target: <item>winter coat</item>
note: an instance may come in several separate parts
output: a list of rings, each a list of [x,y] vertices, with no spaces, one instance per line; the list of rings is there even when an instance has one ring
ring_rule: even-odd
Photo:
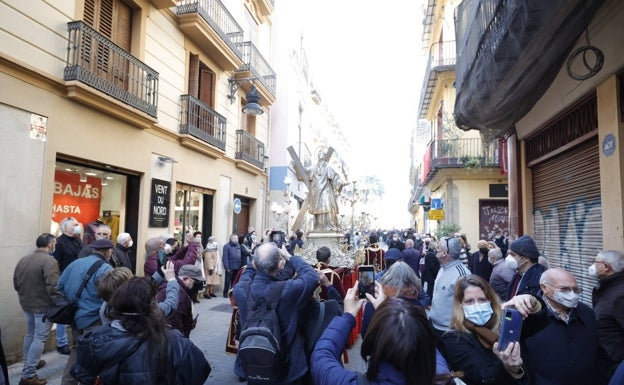
[[[84,245],[82,241],[78,238],[69,237],[63,234],[57,237],[57,241],[54,254],[54,258],[58,261],[59,265],[59,269],[61,273],[62,273],[68,265],[72,262],[77,259],[80,252]]]
[[[222,256],[223,266],[225,270],[237,270],[241,268],[242,264],[242,258],[241,247],[239,243],[228,242],[223,248],[223,252]]]
[[[176,330],[167,330],[167,348],[166,367],[162,367],[160,361],[154,355],[154,350],[149,347],[147,342],[139,342],[137,337],[112,325],[106,325],[97,328],[79,339],[78,344],[77,362],[71,369],[71,375],[83,384],[93,384],[98,375],[101,385],[203,385],[208,376],[211,369],[201,350],[194,345],[189,339],[185,338]],[[166,377],[159,380],[157,375],[160,370]]]
[[[302,258],[298,256],[292,256],[289,261],[297,274],[285,284],[277,310],[282,336],[282,346],[287,349],[289,366],[283,379],[283,383],[294,381],[304,376],[308,369],[303,340],[297,329],[299,311],[304,308],[312,296],[318,281],[318,276],[315,270]],[[255,298],[262,297],[267,294],[271,285],[280,279],[278,277],[257,271],[249,264],[244,270],[238,283],[234,286],[233,293],[239,312],[241,325],[245,324],[249,311],[246,300],[247,294],[245,288],[246,283],[250,282],[250,291]],[[240,361],[237,356],[235,363],[234,372],[240,377],[246,377]]]
[[[325,330],[320,338],[317,342],[310,361],[312,376],[315,384],[350,385],[358,385],[357,373],[344,368],[340,358],[351,330],[356,324],[355,319],[350,313],[346,313],[339,317],[335,317]],[[370,381],[370,384],[389,385],[401,385],[405,384],[405,376],[390,364],[385,362],[380,365],[379,372],[376,379]]]
[[[606,355],[605,360],[607,363],[609,375],[613,374],[617,368],[618,364],[624,360],[624,272],[619,272],[599,281],[599,285],[594,288],[592,295],[592,300],[600,344]]]
[[[451,330],[443,334],[443,339],[446,358],[451,370],[456,371],[464,371],[464,376],[460,379],[468,385],[486,384],[501,385],[528,384],[528,377],[526,374],[520,379],[516,380],[508,373],[503,364],[491,349],[486,349],[479,341],[476,335],[472,333],[462,333],[455,330]]]

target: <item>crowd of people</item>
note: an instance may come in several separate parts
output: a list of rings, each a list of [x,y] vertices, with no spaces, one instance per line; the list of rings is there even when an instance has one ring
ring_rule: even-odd
[[[20,385],[44,385],[48,382],[36,372],[46,363],[40,359],[53,325],[44,314],[59,296],[77,301],[76,317],[70,328],[57,327],[57,352],[69,355],[63,376],[62,384],[204,384],[211,370],[210,363],[188,338],[198,322],[193,303],[214,298],[219,289],[234,305],[226,350],[237,355],[232,373],[250,384],[524,384],[623,384],[624,378],[624,252],[607,250],[598,253],[587,273],[597,279],[591,304],[582,303],[577,278],[567,269],[544,266],[534,240],[526,234],[510,242],[503,237],[479,241],[473,253],[462,233],[441,237],[407,231],[356,233],[352,243],[358,250],[355,268],[333,266],[331,248],[322,246],[315,250],[316,263],[304,260],[299,253],[305,246],[304,232],[298,231],[282,244],[270,229],[259,235],[251,225],[245,234],[232,234],[221,247],[214,236],[204,238],[201,232],[187,233],[182,241],[166,235],[146,240],[143,276],[136,276],[135,260],[129,254],[133,241],[128,233],[119,234],[116,244],[110,239],[110,226],[99,225],[90,244],[83,244],[79,222],[69,217],[59,224],[63,235],[41,234],[36,240],[36,250],[19,261],[14,271],[14,284],[26,322],[23,350],[24,363]],[[264,326],[276,341],[273,362],[253,361],[253,339],[246,339],[253,325]],[[521,331],[514,342],[499,345],[501,326],[510,307],[518,311],[523,318]],[[355,338],[363,338],[359,354],[366,364],[364,372],[348,371],[343,365]],[[375,293],[358,293],[357,272],[362,264],[374,269]],[[81,292],[80,287],[89,271],[94,271]],[[262,364],[278,371],[262,372]]]

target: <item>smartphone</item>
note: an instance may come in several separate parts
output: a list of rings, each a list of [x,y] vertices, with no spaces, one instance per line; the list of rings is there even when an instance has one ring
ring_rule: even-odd
[[[274,231],[272,235],[272,241],[276,243],[277,247],[281,249],[284,240],[283,237],[284,234],[282,232]]]
[[[358,267],[358,298],[362,299],[366,299],[366,293],[373,295],[375,294],[375,275],[374,266],[370,265],[362,265]]]
[[[523,319],[521,314],[514,308],[505,308],[503,311],[499,337],[499,343],[498,347],[499,351],[504,351],[508,347],[509,343],[518,342],[520,337]]]
[[[160,264],[164,266],[165,264],[166,266],[167,258],[167,257],[163,249],[158,251],[158,256]]]

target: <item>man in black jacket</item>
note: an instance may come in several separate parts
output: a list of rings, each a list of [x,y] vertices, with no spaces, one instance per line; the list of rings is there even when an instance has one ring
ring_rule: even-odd
[[[57,239],[56,248],[53,254],[59,265],[60,274],[62,273],[69,264],[78,258],[80,252],[84,245],[81,239],[82,232],[82,228],[78,221],[72,217],[68,217],[60,222],[60,229],[63,233]],[[64,355],[69,355],[70,351],[66,326],[58,323],[56,331],[57,351]]]
[[[599,282],[592,292],[592,298],[593,308],[596,315],[599,343],[603,350],[601,353],[605,355],[604,360],[608,366],[607,370],[610,378],[613,374],[617,367],[624,359],[624,253],[620,251],[606,250],[598,253],[593,264],[589,268],[589,274],[597,278]]]

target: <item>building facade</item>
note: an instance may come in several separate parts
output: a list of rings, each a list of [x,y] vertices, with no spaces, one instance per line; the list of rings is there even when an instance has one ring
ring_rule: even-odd
[[[273,47],[272,20],[273,0],[89,0],[33,2],[1,1],[0,56],[0,103],[1,131],[5,148],[0,157],[5,164],[0,179],[6,188],[0,189],[0,228],[6,241],[0,248],[7,264],[1,276],[5,286],[0,295],[3,343],[10,360],[19,359],[23,332],[23,318],[10,280],[17,260],[33,250],[35,237],[44,231],[59,234],[58,223],[69,215],[78,219],[88,234],[91,224],[109,223],[115,235],[128,231],[134,239],[135,273],[142,275],[145,252],[143,244],[150,238],[167,234],[183,239],[186,232],[202,231],[204,243],[213,234],[222,246],[232,233],[242,234],[250,224],[263,229],[266,225],[271,106],[276,100],[277,76],[270,63]]]
[[[508,211],[506,189],[507,177],[500,167],[499,139],[488,135],[483,135],[478,131],[462,131],[457,127],[453,114],[456,96],[455,84],[457,59],[454,22],[454,9],[460,1],[432,1],[427,2],[423,31],[423,47],[427,55],[427,66],[425,71],[419,108],[420,122],[413,135],[411,180],[412,196],[408,206],[414,217],[414,228],[421,233],[434,233],[444,225],[456,225],[467,238],[469,244],[476,244],[479,239],[492,239],[497,230],[506,231],[508,224]]]
[[[624,248],[622,196],[622,153],[624,58],[620,44],[624,36],[624,3],[616,0],[550,2],[544,7],[524,2],[503,7],[501,1],[488,1],[484,6],[475,1],[465,1],[457,9],[457,33],[458,51],[465,60],[458,64],[457,89],[458,97],[454,112],[463,129],[478,129],[482,133],[506,138],[509,157],[509,186],[510,232],[512,236],[530,234],[551,267],[563,267],[573,272],[583,289],[582,300],[591,304],[591,289],[597,282],[586,272],[600,249],[620,249]],[[528,19],[515,15],[531,15]]]

